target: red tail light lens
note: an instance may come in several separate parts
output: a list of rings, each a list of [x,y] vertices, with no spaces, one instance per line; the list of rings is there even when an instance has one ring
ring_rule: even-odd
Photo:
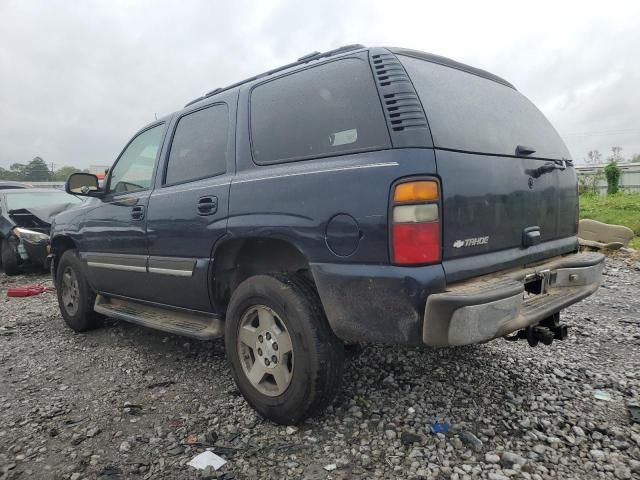
[[[439,210],[439,191],[437,181],[420,181],[397,184],[394,190],[391,218],[392,261],[396,264],[403,265],[420,265],[436,263],[441,260],[441,240]]]
[[[435,263],[440,260],[440,226],[439,222],[433,222],[429,223],[394,224],[392,227],[393,243],[394,263],[403,265],[412,264],[420,264]]]

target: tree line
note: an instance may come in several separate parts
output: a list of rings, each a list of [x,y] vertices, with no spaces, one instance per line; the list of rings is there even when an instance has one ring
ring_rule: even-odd
[[[27,164],[17,163],[12,164],[8,169],[0,167],[0,180],[25,181],[29,182],[52,181],[65,181],[70,174],[83,171],[88,173],[88,170],[82,170],[72,166],[64,166],[55,170],[49,167],[41,157],[37,156]]]
[[[597,165],[614,162],[617,164],[626,163],[636,163],[640,162],[640,154],[634,154],[629,157],[625,157],[622,153],[622,148],[618,146],[613,146],[611,149],[611,154],[604,162],[602,153],[597,149],[589,151],[586,158],[584,160],[587,165]]]
[[[640,154],[636,154],[626,158],[622,155],[622,147],[611,147],[612,154],[607,158],[605,167],[601,169],[595,169],[591,174],[578,176],[578,187],[580,193],[589,193],[594,194],[598,193],[599,184],[601,180],[606,179],[607,185],[607,194],[615,194],[619,192],[621,187],[620,182],[622,175],[622,170],[619,164],[630,163],[640,163]],[[590,150],[585,161],[586,164],[592,166],[598,166],[603,164],[602,159],[602,154],[597,150]]]

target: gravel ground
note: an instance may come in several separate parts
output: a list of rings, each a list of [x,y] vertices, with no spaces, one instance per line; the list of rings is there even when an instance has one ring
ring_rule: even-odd
[[[225,364],[223,341],[201,343],[110,320],[104,329],[76,335],[63,324],[53,293],[22,299],[7,299],[5,289],[16,284],[50,281],[46,276],[0,277],[0,480],[33,478],[60,479],[248,479],[295,478],[320,479],[421,478],[454,479],[640,478],[640,424],[631,423],[627,404],[640,401],[640,264],[629,259],[609,258],[604,284],[597,294],[565,312],[563,319],[571,327],[568,340],[532,349],[523,342],[496,341],[483,345],[454,349],[424,350],[371,346],[348,360],[343,390],[327,413],[296,428],[277,426],[259,418],[240,396]],[[208,445],[229,462],[217,472],[197,471],[185,464]],[[446,422],[451,426],[447,434],[429,432],[432,422]],[[610,401],[593,397],[598,389],[610,394]]]

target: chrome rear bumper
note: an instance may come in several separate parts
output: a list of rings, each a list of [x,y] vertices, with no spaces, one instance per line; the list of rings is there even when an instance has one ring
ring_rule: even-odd
[[[492,274],[448,286],[446,292],[429,295],[426,304],[423,327],[423,342],[430,346],[452,346],[479,343],[503,336],[539,322],[548,317],[594,293],[600,285],[604,263],[604,255],[597,253],[579,253],[552,259],[541,264]],[[528,294],[532,289],[537,293]]]

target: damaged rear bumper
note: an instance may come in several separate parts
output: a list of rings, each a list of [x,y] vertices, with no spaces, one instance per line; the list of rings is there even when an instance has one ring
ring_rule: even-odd
[[[554,259],[534,267],[516,269],[476,278],[472,280],[447,286],[446,292],[429,295],[425,308],[422,335],[423,344],[436,347],[461,345],[479,343],[503,336],[539,322],[594,293],[600,285],[604,262],[604,256],[598,253],[579,253]]]

